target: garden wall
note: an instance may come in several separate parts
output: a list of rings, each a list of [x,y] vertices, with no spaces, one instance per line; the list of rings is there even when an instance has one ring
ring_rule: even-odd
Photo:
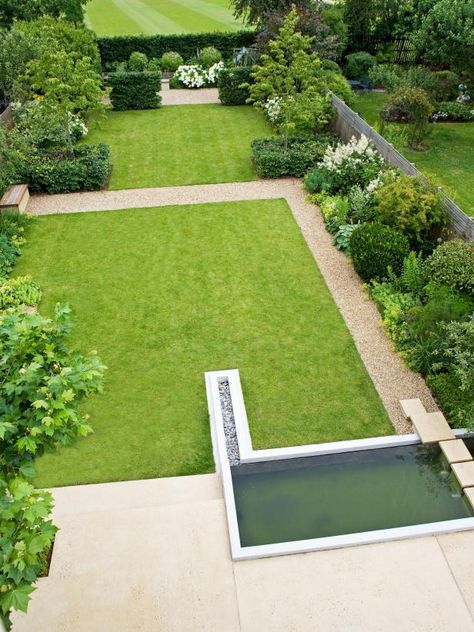
[[[334,131],[346,142],[354,136],[359,137],[364,135],[372,141],[386,162],[398,168],[405,173],[409,175],[424,177],[422,173],[379,134],[365,121],[339,98],[333,95],[333,104],[336,110],[336,115],[333,125]],[[454,233],[468,241],[474,241],[474,220],[463,212],[450,198],[442,194],[444,206],[449,213],[451,226]]]

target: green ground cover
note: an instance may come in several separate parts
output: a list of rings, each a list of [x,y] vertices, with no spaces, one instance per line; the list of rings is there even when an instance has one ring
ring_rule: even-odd
[[[73,446],[39,460],[39,485],[48,486],[212,472],[213,467],[203,373],[208,370],[240,368],[254,445],[259,448],[391,434],[393,429],[347,329],[285,201],[269,200],[50,216],[36,219],[15,274],[31,273],[45,290],[41,311],[48,315],[57,301],[69,301],[75,317],[74,343],[83,350],[96,349],[108,368],[105,393],[86,402],[95,434]]]
[[[257,178],[251,160],[250,141],[259,136],[271,136],[272,132],[262,113],[249,106],[239,106],[227,107],[215,104],[205,105],[189,105],[167,106],[157,110],[114,112],[109,112],[106,119],[92,129],[85,142],[105,142],[111,146],[113,168],[110,189],[169,186],[253,180]]]
[[[193,32],[236,31],[242,28],[242,23],[234,18],[229,0],[162,0],[93,0],[87,4],[86,23],[100,36],[134,35],[143,34],[173,34]]]
[[[426,143],[430,148],[424,152],[416,152],[409,150],[395,139],[390,139],[401,153],[421,171],[439,185],[443,187],[444,191],[468,214],[474,216],[474,123],[439,123],[434,125]],[[372,125],[377,125],[379,120],[379,113],[387,98],[385,93],[366,93],[358,96],[354,108],[359,113]]]

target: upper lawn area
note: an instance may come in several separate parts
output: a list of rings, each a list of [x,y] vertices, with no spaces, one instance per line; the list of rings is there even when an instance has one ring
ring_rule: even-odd
[[[169,186],[253,180],[257,178],[252,164],[250,142],[258,136],[271,136],[272,132],[262,113],[249,106],[238,106],[228,107],[215,104],[205,105],[190,105],[166,106],[156,110],[116,112],[109,112],[105,120],[91,130],[85,142],[105,142],[111,146],[113,167],[110,189],[116,189]]]
[[[134,35],[139,34],[174,34],[192,32],[233,31],[244,28],[242,22],[236,20],[233,15],[229,0],[91,0],[86,7],[86,23],[100,36]]]
[[[74,345],[82,350],[96,349],[108,368],[104,394],[94,397],[85,404],[95,431],[92,436],[39,461],[39,486],[48,486],[212,472],[213,467],[204,377],[204,371],[240,368],[254,446],[261,448],[390,434],[394,431],[349,333],[285,201],[271,200],[50,216],[36,219],[15,274],[31,273],[46,291],[40,309],[48,315],[57,301],[69,301],[76,323],[73,335]]]
[[[430,148],[424,152],[415,152],[410,150],[398,143],[394,143],[399,151],[422,172],[443,188],[446,194],[450,196],[468,215],[474,215],[474,123],[438,123],[432,126],[431,133],[425,142]],[[357,96],[354,109],[372,125],[377,125],[379,120],[379,113],[387,98],[385,93],[366,93]]]

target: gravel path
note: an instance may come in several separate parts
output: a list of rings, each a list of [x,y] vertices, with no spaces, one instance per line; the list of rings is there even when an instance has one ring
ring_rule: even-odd
[[[262,180],[251,182],[115,191],[106,191],[47,196],[32,196],[27,211],[38,215],[45,214],[66,213],[186,204],[248,200],[285,198],[286,199],[338,307],[355,341],[356,346],[394,426],[399,433],[411,432],[411,425],[404,419],[399,406],[399,399],[420,398],[427,410],[438,410],[429,390],[421,376],[410,371],[392,349],[392,345],[381,326],[379,313],[374,302],[369,299],[359,278],[345,255],[333,247],[331,235],[326,231],[321,215],[317,207],[307,201],[300,180],[287,178],[278,180]]]
[[[162,101],[162,105],[179,105],[220,103],[217,88],[184,89],[176,89],[170,90],[168,81],[163,81],[161,93]]]
[[[234,415],[230,390],[230,386],[228,381],[219,382],[219,393],[222,412],[224,432],[225,436],[227,455],[231,466],[240,465],[240,454]]]

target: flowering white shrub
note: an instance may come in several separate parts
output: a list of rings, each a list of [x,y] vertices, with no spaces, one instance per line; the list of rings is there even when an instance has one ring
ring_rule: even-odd
[[[362,135],[358,141],[353,135],[348,144],[340,143],[334,148],[328,145],[321,164],[329,171],[338,171],[345,168],[350,165],[358,165],[363,166],[371,164],[378,167],[381,172],[383,165],[383,159],[366,136]]]
[[[223,61],[219,61],[211,66],[208,70],[207,73],[207,78],[208,82],[210,85],[214,85],[217,81],[219,75],[222,70],[224,69],[225,65]]]
[[[81,118],[77,115],[70,112],[68,114],[68,122],[69,132],[72,138],[76,140],[76,141],[83,137],[87,135],[89,130]]]
[[[362,135],[358,141],[354,136],[347,144],[340,142],[336,147],[328,146],[322,159],[317,167],[324,173],[331,192],[348,192],[354,185],[364,188],[379,177],[384,167],[383,159],[366,136]]]
[[[175,79],[186,88],[200,88],[215,84],[220,73],[224,67],[224,63],[221,61],[214,64],[207,70],[198,65],[183,65],[179,66],[174,75],[174,79]]]
[[[180,65],[176,71],[174,77],[187,88],[200,88],[206,85],[208,77],[207,78],[207,73],[201,66],[191,65]]]
[[[281,98],[277,96],[267,100],[264,105],[265,112],[271,122],[274,123],[278,120],[281,114]]]

